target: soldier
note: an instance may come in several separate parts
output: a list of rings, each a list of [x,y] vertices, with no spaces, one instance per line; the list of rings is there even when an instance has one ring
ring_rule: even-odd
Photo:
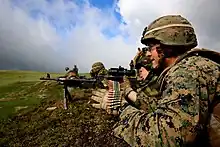
[[[107,70],[105,68],[104,64],[101,62],[95,62],[92,66],[92,68],[90,72],[91,77],[95,77],[94,78],[101,75],[106,75],[107,74]]]
[[[137,99],[137,95],[141,92],[139,91],[144,91],[145,94],[150,95],[156,95],[158,94],[158,90],[155,89],[158,88],[158,84],[156,84],[156,80],[158,76],[155,71],[157,70],[155,69],[154,68],[153,70],[151,61],[149,57],[147,57],[147,50],[140,50],[140,48],[138,48],[138,51],[136,55],[132,61],[133,61],[135,69],[137,70],[137,82],[135,88],[134,85],[131,89],[131,84],[129,80],[126,78],[124,82],[124,83],[121,84],[121,88],[123,89],[123,94],[122,94],[124,97],[128,102],[130,104],[139,109],[146,109],[145,105],[150,102],[146,99],[146,100],[141,99]]]
[[[50,79],[50,75],[51,74],[47,73],[47,78]]]
[[[153,67],[161,67],[163,70],[158,79],[158,83],[160,84],[160,96],[156,97],[157,101],[157,107],[151,113],[139,110],[129,105],[124,105],[118,112],[120,123],[114,130],[115,136],[123,139],[132,146],[220,146],[220,105],[219,100],[220,92],[219,69],[220,68],[219,61],[220,53],[214,53],[213,51],[201,49],[192,49],[197,46],[197,40],[194,29],[188,20],[179,15],[169,15],[158,18],[154,21],[144,30],[141,42],[149,47],[150,55]]]
[[[92,66],[92,68],[90,72],[91,77],[94,78],[98,78],[102,77],[102,79],[103,79],[98,87],[103,88],[107,88],[107,80],[103,77],[107,75],[107,70],[105,68],[104,64],[101,62],[95,62]]]
[[[148,103],[155,103],[153,99],[151,100],[147,99],[147,98],[143,99],[141,96],[141,98],[137,95],[142,94],[140,91],[143,91],[144,95],[155,96],[159,94],[157,88],[158,90],[159,86],[156,81],[156,80],[158,76],[157,70],[152,68],[152,64],[150,59],[151,58],[147,57],[147,52],[146,48],[145,48],[141,50],[138,47],[138,52],[137,54],[132,61],[133,61],[133,65],[138,72],[138,80],[135,84],[133,83],[132,82],[132,87],[130,82],[126,77],[125,82],[124,82],[118,87],[122,93],[120,94],[120,98],[111,97],[109,100],[105,100],[105,102],[108,102],[110,106],[108,108],[111,109],[116,109],[122,105],[120,104],[126,102],[128,103],[136,108],[140,109],[147,110],[149,109],[148,105],[150,104]],[[92,96],[93,97],[91,98],[100,103],[103,103],[103,101],[105,94],[100,92],[100,95]],[[119,90],[116,89],[112,87],[117,87],[117,82],[113,82],[115,86],[112,86],[108,87],[114,91],[114,93]],[[107,108],[107,105],[108,104],[103,105]]]
[[[78,69],[76,65],[74,65],[73,71],[75,72],[77,76],[79,76],[78,71]]]
[[[90,72],[91,77],[94,78],[98,79],[101,78],[101,82],[99,83],[98,84],[96,89],[92,91],[92,95],[91,99],[92,99],[98,102],[97,100],[95,99],[99,98],[97,99],[102,99],[103,97],[107,98],[108,92],[108,81],[103,77],[106,76],[108,74],[107,70],[105,68],[104,64],[101,62],[95,62],[94,64],[93,62],[92,68]],[[98,109],[102,108],[106,110],[106,106],[104,106],[106,102],[102,103],[99,102],[100,103],[94,103],[91,105],[95,108],[99,108]]]
[[[67,72],[64,76],[60,76],[60,78],[79,78],[78,70],[77,66],[75,70],[75,68],[72,70],[69,69],[69,67],[66,67],[65,70]]]
[[[134,63],[132,59],[129,65],[130,66],[130,70],[133,70],[134,68]]]

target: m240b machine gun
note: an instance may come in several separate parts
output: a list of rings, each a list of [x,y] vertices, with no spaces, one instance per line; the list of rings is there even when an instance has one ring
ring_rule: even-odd
[[[119,66],[119,68],[110,68],[108,71],[108,75],[103,76],[99,76],[96,78],[86,78],[85,76],[81,76],[78,78],[75,77],[69,78],[60,77],[56,78],[50,78],[50,76],[47,76],[47,78],[40,78],[40,80],[49,81],[49,80],[58,82],[59,84],[63,85],[64,93],[64,109],[67,109],[67,103],[72,100],[71,95],[68,89],[68,87],[76,87],[85,89],[90,88],[96,88],[101,82],[104,78],[108,80],[116,81],[120,82],[123,81],[123,77],[126,76],[127,76],[131,83],[131,86],[133,87],[132,85],[136,85],[136,74],[135,70],[129,70]]]
[[[64,109],[67,109],[68,106],[67,103],[72,100],[70,92],[68,89],[68,87],[76,87],[85,89],[90,88],[95,88],[97,83],[98,83],[98,80],[96,79],[90,78],[86,78],[83,76],[82,76],[78,78],[64,78],[60,77],[56,78],[40,78],[40,80],[49,81],[49,80],[52,81],[56,81],[60,84],[63,85],[64,95]]]

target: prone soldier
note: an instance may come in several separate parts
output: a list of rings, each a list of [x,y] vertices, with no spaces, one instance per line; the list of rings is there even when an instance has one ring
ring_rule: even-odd
[[[153,68],[160,68],[163,70],[158,79],[160,94],[154,97],[144,96],[150,98],[155,98],[157,103],[155,108],[150,112],[138,109],[126,103],[119,110],[117,114],[121,121],[114,127],[114,135],[119,138],[123,139],[132,146],[216,146],[220,146],[220,105],[219,101],[220,93],[220,85],[219,70],[220,66],[219,57],[220,57],[219,53],[203,49],[194,49],[197,45],[197,38],[193,27],[187,19],[179,15],[167,15],[159,18],[152,22],[149,26],[144,29],[141,43],[149,47],[150,56]],[[111,98],[113,93],[109,93],[109,98]]]

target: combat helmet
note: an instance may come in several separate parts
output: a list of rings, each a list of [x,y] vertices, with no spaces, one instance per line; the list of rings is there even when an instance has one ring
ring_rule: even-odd
[[[197,40],[195,32],[193,27],[189,21],[181,16],[182,15],[165,15],[167,16],[163,16],[153,21],[149,26],[145,28],[142,35],[141,42],[143,44],[148,45],[149,41],[153,39],[160,41],[161,44],[171,46],[184,46],[188,48],[193,48],[197,46]]]
[[[103,63],[101,62],[95,62],[92,66],[91,72],[94,73],[96,73],[100,71],[101,69],[105,68]]]
[[[65,71],[69,71],[69,67],[65,67]]]

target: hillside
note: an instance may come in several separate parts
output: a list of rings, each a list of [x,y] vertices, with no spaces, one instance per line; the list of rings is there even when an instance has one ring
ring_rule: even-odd
[[[46,75],[45,73],[28,71],[0,71],[0,142],[0,146],[81,146],[127,146],[127,144],[111,135],[111,128],[115,122],[114,118],[108,115],[103,111],[92,108],[89,103],[90,102],[91,90],[75,89],[71,92],[74,99],[68,110],[63,110],[62,99],[62,86],[52,81],[40,81],[39,78]],[[56,106],[55,110],[48,111],[46,108]],[[51,77],[55,77],[62,74],[51,73]]]

